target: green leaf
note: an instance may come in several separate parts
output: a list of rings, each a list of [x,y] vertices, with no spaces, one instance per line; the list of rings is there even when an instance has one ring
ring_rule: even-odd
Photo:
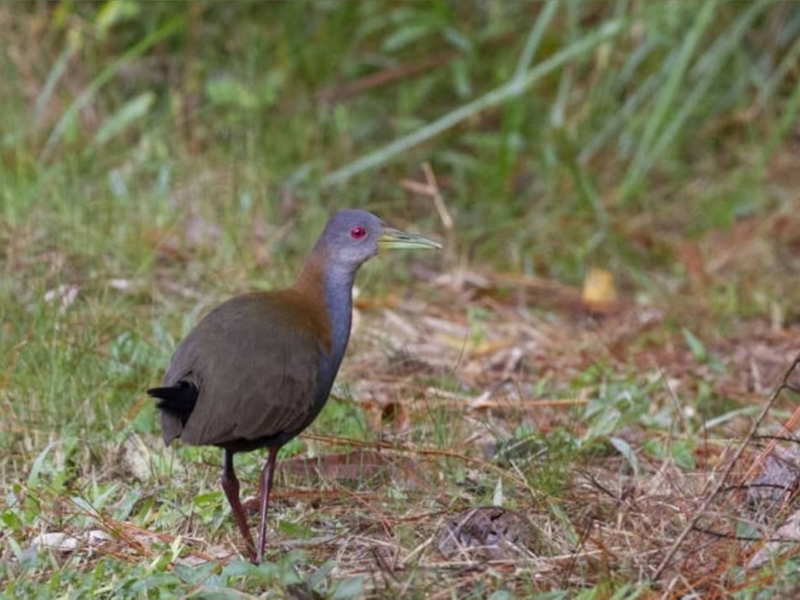
[[[231,580],[246,579],[257,582],[263,585],[268,585],[275,581],[279,574],[279,566],[272,562],[266,561],[257,566],[245,560],[237,560],[225,566],[220,575],[220,579],[227,584],[232,584]]]
[[[357,577],[346,579],[338,583],[331,597],[334,600],[351,600],[355,598],[361,598],[364,594],[364,576],[357,576]]]
[[[629,463],[635,475],[640,475],[640,469],[637,456],[628,442],[618,437],[610,437],[609,441],[612,445]]]
[[[336,566],[336,562],[332,560],[329,560],[324,563],[313,573],[308,577],[308,586],[312,589],[316,587],[327,577],[328,577]]]
[[[421,24],[415,24],[404,26],[385,39],[382,45],[382,50],[386,52],[394,52],[403,48],[411,44],[432,33],[435,29],[431,24],[423,23]]]
[[[121,484],[119,482],[115,482],[110,485],[105,491],[101,492],[93,498],[92,503],[96,510],[100,511],[104,508],[106,504],[113,495],[121,488]]]
[[[199,508],[205,507],[210,505],[216,507],[221,499],[222,493],[217,491],[209,492],[197,495],[194,499],[194,505]]]
[[[453,45],[460,50],[465,52],[472,53],[474,49],[473,45],[470,39],[460,31],[453,27],[445,27],[443,33],[445,38]]]
[[[214,569],[217,568],[217,564],[212,562],[201,564],[195,567],[176,562],[173,570],[174,574],[178,577],[185,583],[195,585],[205,582],[211,574]]]
[[[314,532],[313,531],[298,524],[282,520],[278,520],[278,528],[288,536],[293,538],[308,539],[314,536]]]
[[[105,121],[95,137],[94,144],[103,145],[122,132],[136,121],[147,115],[155,99],[155,93],[148,91],[137,96],[123,105],[119,110]]]
[[[468,61],[461,59],[459,59],[452,62],[453,82],[454,88],[459,97],[464,98],[468,97],[472,91],[472,84],[469,71]]]
[[[241,600],[252,597],[234,589],[222,587],[214,583],[209,582],[201,587],[198,591],[189,596],[194,599],[201,600],[211,599],[216,600]]]
[[[687,328],[682,329],[683,336],[692,354],[696,359],[704,361],[708,359],[708,353],[702,341],[690,331]]]
[[[9,510],[4,510],[0,515],[0,520],[4,524],[6,528],[17,531],[21,531],[24,527],[22,520],[18,516],[15,511]]]
[[[242,83],[232,78],[220,78],[209,81],[206,86],[205,92],[210,101],[214,104],[225,106],[231,106],[244,109],[253,109],[258,107],[260,103],[258,96]]]
[[[138,15],[140,11],[139,5],[135,2],[128,0],[109,0],[98,10],[95,19],[94,24],[99,36],[104,37],[115,24],[132,19]]]
[[[497,483],[495,487],[494,493],[492,502],[494,506],[503,506],[504,497],[502,479],[502,477],[498,477]]]
[[[130,489],[125,495],[123,499],[118,503],[113,513],[115,519],[123,521],[129,517],[134,507],[143,495],[140,489]]]
[[[695,469],[696,463],[693,444],[686,440],[675,440],[672,446],[672,457],[676,465],[682,469],[690,471]]]
[[[37,456],[32,465],[27,481],[27,485],[28,489],[37,487],[39,481],[39,477],[44,467],[48,455],[55,445],[56,445],[57,441],[53,441],[46,446]]]
[[[608,436],[615,432],[621,419],[621,413],[616,407],[606,405],[602,411],[597,414],[586,432],[584,439],[586,441]]]

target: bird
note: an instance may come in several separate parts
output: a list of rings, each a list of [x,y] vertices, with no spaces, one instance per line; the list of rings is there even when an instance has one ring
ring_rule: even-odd
[[[179,438],[183,444],[220,447],[224,452],[221,483],[252,563],[260,564],[265,556],[267,515],[277,455],[280,448],[311,424],[325,405],[350,339],[352,315],[352,289],[358,268],[384,249],[415,248],[442,248],[441,244],[429,238],[390,227],[378,217],[364,210],[346,209],[332,214],[293,285],[282,290],[249,292],[229,299],[208,313],[176,348],[160,386],[146,390],[157,402],[165,445]],[[240,485],[234,470],[234,454],[265,448],[269,451],[259,481],[260,499],[259,546],[255,546],[239,496]]]

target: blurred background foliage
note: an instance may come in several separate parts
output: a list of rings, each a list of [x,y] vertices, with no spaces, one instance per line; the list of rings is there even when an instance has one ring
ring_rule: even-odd
[[[430,161],[455,218],[459,251],[466,260],[492,261],[496,266],[579,281],[588,261],[620,268],[669,264],[673,257],[654,231],[694,236],[734,222],[740,215],[777,207],[764,182],[772,155],[796,133],[799,100],[800,8],[792,3],[585,2],[555,4],[491,1],[215,3],[109,2],[35,2],[0,6],[2,52],[2,212],[5,224],[31,223],[35,214],[67,219],[51,236],[79,235],[89,250],[95,235],[129,241],[148,227],[162,227],[203,217],[198,243],[211,239],[211,252],[239,255],[249,224],[263,218],[267,236],[300,212],[302,232],[315,230],[331,209],[355,204],[430,226],[436,222],[430,201],[402,190],[399,180],[418,176],[421,162]],[[307,246],[304,234],[275,249],[292,253]]]

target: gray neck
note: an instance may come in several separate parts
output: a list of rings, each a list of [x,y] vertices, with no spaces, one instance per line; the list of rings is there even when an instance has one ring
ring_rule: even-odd
[[[337,371],[346,350],[350,335],[352,316],[352,290],[356,270],[350,268],[330,265],[325,272],[323,285],[325,302],[330,320],[332,338],[332,353],[330,358],[334,373]]]

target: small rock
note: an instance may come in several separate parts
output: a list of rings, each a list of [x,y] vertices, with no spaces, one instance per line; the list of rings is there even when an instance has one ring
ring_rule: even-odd
[[[151,462],[150,451],[138,435],[132,434],[122,443],[121,454],[121,459],[127,469],[132,476],[139,481],[144,482],[150,480],[151,470]]]
[[[132,283],[129,279],[121,278],[110,278],[109,283],[110,287],[117,290],[125,291],[131,288]]]
[[[93,530],[86,533],[85,536],[87,542],[89,546],[98,546],[102,544],[113,540],[112,536],[102,530]]]
[[[800,483],[800,454],[796,449],[778,446],[766,457],[758,474],[748,482],[747,491],[747,498],[750,503],[762,509],[771,504],[778,508],[797,490]]]
[[[31,548],[38,550],[50,550],[61,553],[69,553],[75,551],[79,545],[79,540],[74,536],[61,532],[53,532],[37,535],[31,542]]]
[[[44,293],[44,301],[49,303],[56,302],[59,304],[59,309],[64,310],[74,303],[80,290],[80,286],[72,284],[63,284]]]
[[[530,554],[536,544],[536,533],[531,523],[522,514],[499,507],[477,507],[465,511],[447,521],[439,532],[437,539],[437,549],[444,558],[452,558],[460,555],[469,558],[482,558],[488,560],[495,560],[512,558]]]

